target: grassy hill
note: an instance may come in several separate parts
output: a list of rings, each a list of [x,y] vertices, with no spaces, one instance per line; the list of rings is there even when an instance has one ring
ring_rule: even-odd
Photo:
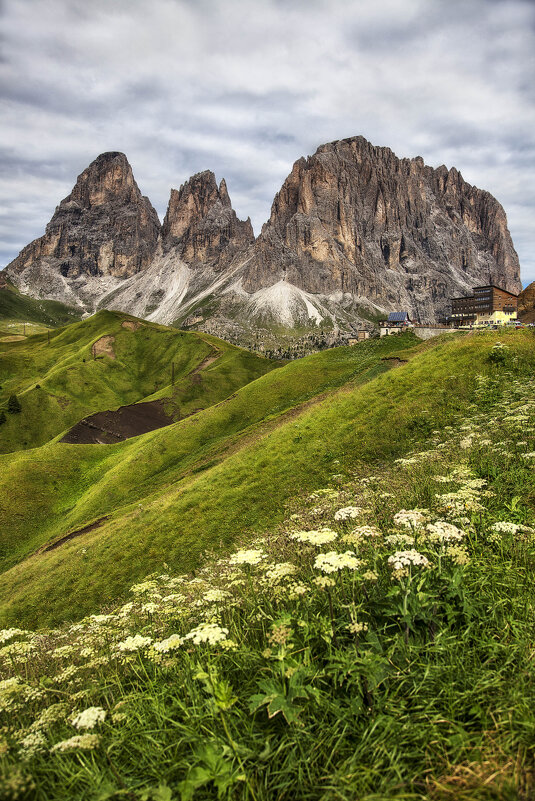
[[[58,330],[34,336],[19,342],[0,342],[0,408],[6,408],[9,396],[16,393],[22,406],[21,414],[7,415],[6,423],[0,427],[0,453],[41,446],[93,412],[154,399],[166,399],[166,409],[174,420],[223,399],[244,384],[272,369],[275,364],[209,336],[183,332],[141,321],[123,314],[103,311],[90,318]]]
[[[174,425],[115,446],[72,446],[53,443],[33,452],[45,517],[53,508],[48,478],[60,449],[82,460],[77,498],[109,504],[110,519],[53,549],[20,561],[1,576],[5,618],[16,624],[93,612],[115,594],[124,595],[100,614],[37,633],[16,628],[0,631],[0,797],[59,801],[131,798],[140,801],[283,800],[310,801],[530,801],[535,791],[533,633],[535,546],[535,339],[530,331],[481,333],[418,345],[404,338],[321,354],[272,372],[239,390],[233,398]],[[2,486],[1,502],[25,480],[23,469]],[[30,451],[1,458],[17,460],[31,470]],[[74,494],[74,465],[67,460],[67,477]],[[352,357],[353,373],[343,379]]]
[[[9,282],[0,280],[0,329],[9,331],[15,324],[23,322],[37,324],[43,327],[52,328],[69,324],[81,318],[81,312],[77,309],[71,308],[57,301],[37,299],[32,298],[22,293]],[[18,333],[20,327],[16,326]]]
[[[167,564],[179,573],[200,567],[208,550],[227,551],[239,537],[253,537],[282,519],[285,503],[298,493],[315,490],[334,474],[347,475],[361,465],[398,458],[431,432],[455,421],[474,399],[476,374],[489,375],[497,368],[488,357],[499,336],[496,332],[416,345],[412,339],[395,338],[317,354],[274,371],[243,387],[231,398],[171,426],[113,446],[77,446],[52,443],[36,451],[1,457],[0,495],[3,499],[3,530],[11,533],[3,540],[4,570],[0,595],[2,620],[47,623],[82,614],[118,597],[136,579]],[[535,362],[532,332],[512,332],[518,369],[532,369]],[[98,521],[99,525],[45,552],[28,555]],[[394,370],[388,368],[400,362],[395,355],[411,359]]]

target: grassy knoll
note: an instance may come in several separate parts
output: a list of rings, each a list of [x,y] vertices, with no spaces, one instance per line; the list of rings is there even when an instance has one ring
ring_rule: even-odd
[[[6,287],[0,288],[0,328],[4,328],[8,324],[25,323],[33,323],[52,328],[65,325],[80,319],[81,311],[70,307],[58,301],[35,299],[23,294],[12,285],[8,283]]]
[[[22,406],[21,414],[8,416],[5,424],[0,427],[0,451],[7,452],[41,446],[90,413],[153,398],[169,397],[170,411],[175,419],[221,400],[244,384],[274,368],[272,363],[216,339],[138,321],[124,314],[102,311],[92,317],[59,330],[35,336],[19,342],[0,343],[0,408],[5,408],[10,394],[17,394]],[[216,359],[206,371],[201,369],[193,376],[189,376],[208,358]],[[98,351],[103,337],[112,337],[108,350]],[[171,387],[173,363],[175,383]]]
[[[501,368],[488,357],[500,335],[491,332],[431,346],[426,342],[407,364],[384,373],[384,361],[354,371],[356,386],[344,386],[306,408],[281,414],[281,401],[272,393],[294,369],[294,400],[285,388],[287,409],[311,392],[295,362],[243,388],[232,400],[164,430],[153,432],[118,446],[47,446],[39,452],[39,468],[28,453],[11,459],[0,490],[16,533],[5,545],[5,565],[13,564],[13,542],[17,559],[49,539],[110,513],[102,526],[51,551],[22,561],[4,572],[0,597],[3,620],[46,623],[83,613],[122,594],[130,581],[166,564],[179,572],[199,567],[207,550],[227,551],[239,536],[253,536],[282,519],[284,502],[298,491],[315,489],[334,473],[346,474],[360,464],[394,459],[435,430],[453,422],[473,399],[476,374],[491,375]],[[531,332],[512,332],[510,340],[517,370],[532,371],[535,361]],[[305,367],[317,358],[330,359],[327,352],[301,361]],[[257,423],[247,416],[256,403]],[[22,518],[16,514],[27,503],[28,511]],[[330,358],[343,358],[334,350]]]
[[[535,400],[533,339],[523,334],[506,337],[506,350],[484,333],[424,351],[408,364],[307,411],[254,445],[256,463],[276,489],[277,511],[256,539],[240,524],[234,547],[207,559],[196,575],[176,575],[171,565],[147,561],[154,572],[132,587],[127,603],[54,630],[35,633],[15,629],[0,632],[0,725],[0,796],[45,801],[128,799],[143,801],[273,801],[452,801],[530,801],[535,793],[533,630],[535,547]],[[251,455],[245,448],[232,474],[217,467],[212,487],[213,495],[239,488],[251,499],[252,484],[243,484]],[[284,462],[292,451],[293,498],[284,505],[284,470],[275,486],[271,452]],[[80,569],[97,544],[91,540],[63,558],[63,570]],[[317,469],[313,494],[300,482],[300,460]],[[195,514],[209,528],[218,503],[215,497]],[[315,458],[311,461],[307,427],[315,432]],[[132,516],[129,531],[131,540],[141,532]],[[148,556],[157,531],[153,528],[145,544]],[[184,527],[174,533],[184,547]]]

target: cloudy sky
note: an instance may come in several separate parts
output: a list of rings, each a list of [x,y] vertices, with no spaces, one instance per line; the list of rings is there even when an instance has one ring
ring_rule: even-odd
[[[492,192],[505,207],[525,283],[535,279],[535,3],[531,0],[4,0],[0,0],[0,58],[2,125],[0,131],[0,267],[8,263],[25,244],[42,233],[58,202],[69,193],[77,176],[101,151],[120,150],[127,154],[140,187],[163,217],[170,190],[198,171],[209,169],[226,178],[233,205],[241,217],[251,216],[257,234],[269,214],[272,199],[297,157],[313,153],[320,143],[360,134],[376,145],[389,145],[400,157],[423,156],[428,165],[456,166],[469,182]]]

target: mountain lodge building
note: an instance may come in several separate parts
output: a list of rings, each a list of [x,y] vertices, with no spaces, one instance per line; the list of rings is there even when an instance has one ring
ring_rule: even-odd
[[[472,296],[455,298],[452,299],[452,310],[450,320],[454,325],[500,325],[516,319],[518,296],[500,287],[491,284],[486,286],[474,287]]]

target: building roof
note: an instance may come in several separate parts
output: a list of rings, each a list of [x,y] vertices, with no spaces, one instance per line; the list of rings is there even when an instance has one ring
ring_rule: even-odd
[[[518,295],[507,290],[502,287],[499,286],[494,284],[491,284],[487,285],[477,286],[473,288],[473,292],[479,289],[488,289],[492,288],[497,289],[510,295],[513,297],[518,297]]]
[[[409,316],[407,312],[391,312],[388,316],[388,322],[409,322]]]

